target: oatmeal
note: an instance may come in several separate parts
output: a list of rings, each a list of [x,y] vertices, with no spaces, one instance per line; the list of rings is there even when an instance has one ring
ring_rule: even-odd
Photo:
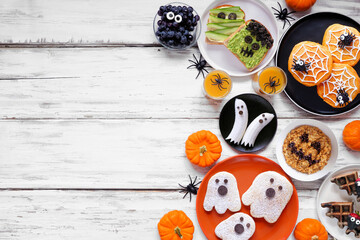
[[[328,136],[323,133],[319,128],[307,125],[303,125],[294,129],[289,133],[285,139],[283,146],[283,153],[287,164],[296,170],[304,173],[311,174],[323,169],[326,165],[330,157],[331,153],[331,142]]]

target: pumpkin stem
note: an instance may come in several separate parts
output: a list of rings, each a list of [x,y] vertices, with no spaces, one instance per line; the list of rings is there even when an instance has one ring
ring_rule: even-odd
[[[174,230],[177,235],[181,238],[183,237],[181,233],[181,229],[177,226]]]
[[[311,237],[311,240],[319,240],[319,237],[316,235],[315,235]]]
[[[204,145],[200,147],[200,156],[204,156],[203,155],[207,150],[206,146]]]

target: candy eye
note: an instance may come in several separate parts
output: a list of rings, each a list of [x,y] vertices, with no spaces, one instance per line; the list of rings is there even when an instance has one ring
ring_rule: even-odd
[[[175,18],[175,22],[180,23],[182,22],[182,16],[180,15],[176,15]]]
[[[353,222],[355,222],[355,217],[351,217],[350,221]]]
[[[340,37],[340,40],[344,40],[345,38],[342,34]]]
[[[169,20],[173,20],[175,16],[173,12],[168,12],[166,15],[167,19]]]
[[[341,96],[339,96],[338,99],[341,100],[344,98]]]
[[[356,220],[356,225],[360,225],[360,220]]]
[[[342,35],[347,36],[348,36],[348,33],[346,32]]]
[[[304,62],[303,64],[303,61],[300,60],[299,63],[300,66],[303,66]]]

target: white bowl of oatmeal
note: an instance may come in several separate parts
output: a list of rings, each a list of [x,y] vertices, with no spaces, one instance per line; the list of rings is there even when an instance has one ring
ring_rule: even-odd
[[[328,174],[334,167],[338,154],[338,146],[336,138],[330,128],[320,121],[308,119],[302,119],[291,123],[283,129],[277,139],[276,149],[276,153],[279,164],[288,175],[295,179],[302,181],[311,181],[319,179]]]

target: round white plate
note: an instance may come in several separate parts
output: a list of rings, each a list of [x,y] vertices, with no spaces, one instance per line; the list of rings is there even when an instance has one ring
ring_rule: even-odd
[[[352,240],[357,239],[352,232],[348,236],[345,232],[347,228],[346,226],[342,229],[338,227],[336,218],[332,218],[325,216],[329,208],[322,208],[320,203],[336,201],[337,202],[346,202],[350,201],[354,202],[354,209],[359,211],[360,207],[360,203],[356,202],[356,198],[353,194],[349,196],[345,190],[341,190],[338,185],[330,181],[331,178],[348,172],[356,171],[360,172],[360,164],[350,165],[339,169],[329,174],[320,187],[318,192],[316,204],[317,213],[320,220],[327,230],[334,238],[344,240]]]
[[[201,17],[202,30],[197,43],[201,53],[207,62],[215,69],[223,70],[232,76],[245,76],[253,74],[257,72],[267,65],[273,58],[275,54],[279,40],[279,31],[277,25],[276,19],[270,8],[260,1],[256,0],[215,0],[206,8]],[[270,32],[274,40],[274,44],[267,54],[263,61],[251,72],[223,45],[210,45],[205,42],[205,33],[207,30],[207,24],[209,16],[209,10],[224,4],[229,4],[235,6],[239,6],[245,13],[245,21],[252,19],[256,20],[263,24]]]
[[[282,131],[279,135],[277,139],[276,148],[276,153],[278,161],[280,165],[287,174],[293,178],[302,181],[313,181],[322,178],[332,170],[335,164],[338,154],[338,146],[336,138],[331,129],[321,122],[316,120],[306,119],[298,120],[291,123],[286,127]],[[330,158],[326,166],[321,170],[317,172],[312,174],[308,174],[302,173],[294,169],[287,164],[284,155],[282,149],[284,141],[288,133],[295,128],[303,125],[308,125],[316,127],[323,131],[323,133],[327,135],[330,139],[332,148]]]

